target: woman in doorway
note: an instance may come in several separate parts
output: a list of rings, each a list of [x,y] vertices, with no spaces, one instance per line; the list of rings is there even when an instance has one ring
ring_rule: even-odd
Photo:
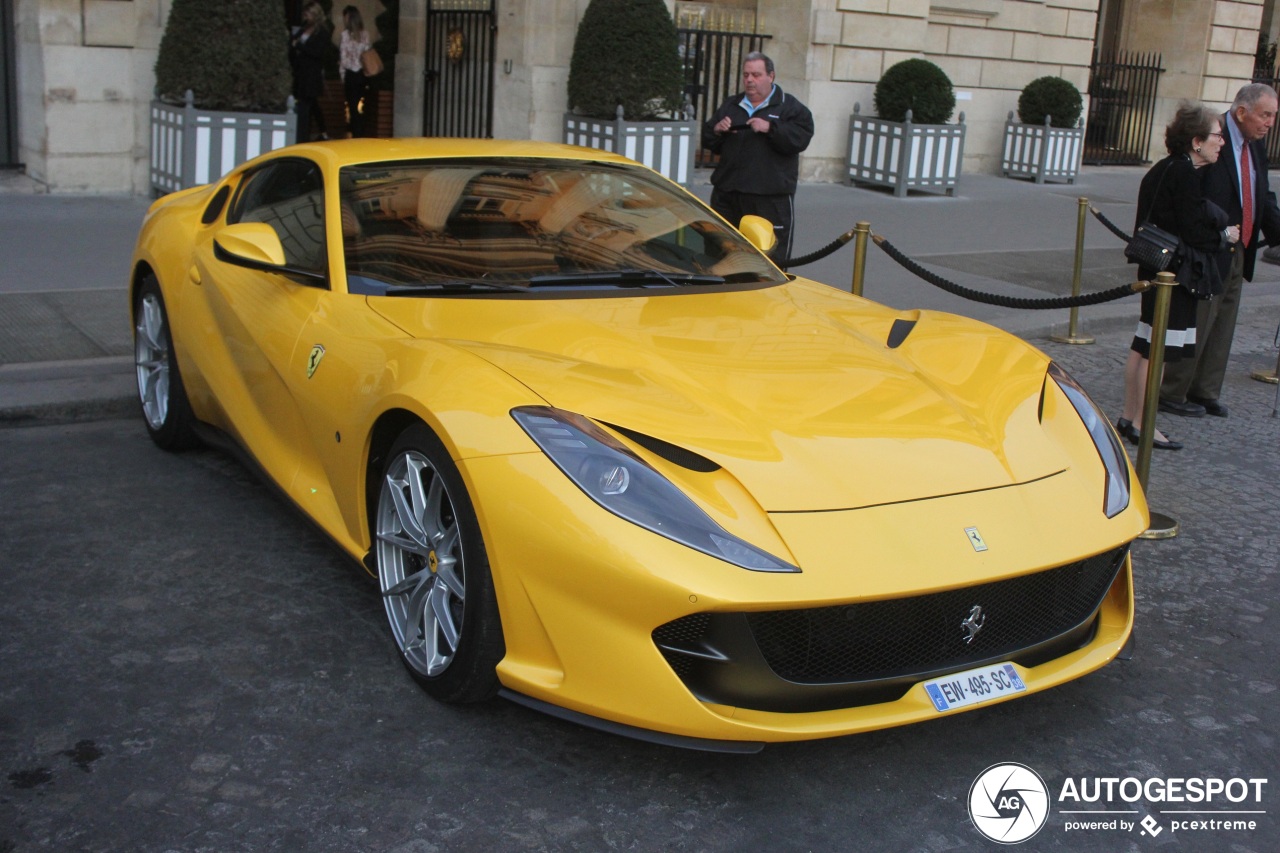
[[[360,11],[354,5],[347,5],[343,11],[343,28],[340,41],[340,72],[343,82],[349,130],[352,137],[364,136],[364,122],[360,109],[367,87],[367,79],[363,71],[362,56],[370,47],[369,35],[365,29]]]
[[[313,138],[328,139],[323,115],[318,104],[324,89],[324,61],[326,50],[326,43],[331,46],[326,14],[320,4],[314,0],[309,0],[302,9],[301,26],[294,29],[290,44],[294,73],[294,92],[297,104],[297,142],[308,142]]]

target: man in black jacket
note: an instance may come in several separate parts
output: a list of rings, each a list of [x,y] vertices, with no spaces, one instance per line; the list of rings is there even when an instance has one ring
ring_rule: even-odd
[[[799,154],[806,149],[814,133],[814,122],[810,110],[796,98],[785,93],[775,82],[774,62],[762,52],[751,52],[743,60],[743,91],[728,99],[704,125],[702,139],[704,147],[719,155],[719,162],[712,175],[711,207],[736,227],[743,215],[752,214],[765,218],[773,224],[777,242],[771,254],[775,260],[784,261],[791,256],[794,199],[798,178]]]
[[[1240,88],[1229,111],[1220,118],[1224,142],[1219,159],[1203,169],[1202,188],[1204,197],[1225,210],[1231,223],[1241,225],[1240,241],[1218,255],[1224,292],[1198,304],[1196,320],[1196,357],[1166,364],[1159,402],[1160,411],[1191,417],[1209,415],[1227,418],[1228,410],[1219,400],[1231,347],[1244,280],[1252,280],[1261,233],[1269,244],[1280,244],[1280,208],[1269,187],[1265,139],[1276,118],[1278,103],[1276,90],[1266,84],[1254,83]],[[1242,172],[1250,177],[1242,187]]]

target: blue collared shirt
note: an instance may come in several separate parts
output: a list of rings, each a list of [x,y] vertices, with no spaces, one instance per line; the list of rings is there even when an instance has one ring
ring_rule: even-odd
[[[752,105],[748,97],[744,95],[740,105],[746,112],[749,118],[753,117],[754,113],[768,105],[777,90],[776,82],[767,97],[757,106]]]

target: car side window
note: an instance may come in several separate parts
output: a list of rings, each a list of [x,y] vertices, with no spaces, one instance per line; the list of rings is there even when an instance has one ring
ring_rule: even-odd
[[[261,222],[269,224],[281,239],[287,263],[291,266],[322,273],[328,264],[325,243],[323,181],[320,168],[310,161],[301,159],[288,159],[273,162],[247,175],[241,185],[227,222]]]

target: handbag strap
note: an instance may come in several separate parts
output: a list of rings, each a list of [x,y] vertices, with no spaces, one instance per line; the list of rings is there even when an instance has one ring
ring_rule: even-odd
[[[1173,166],[1176,158],[1169,158],[1166,167],[1162,172],[1149,202],[1147,215],[1140,217],[1140,222],[1150,222],[1150,213],[1168,172]]]

